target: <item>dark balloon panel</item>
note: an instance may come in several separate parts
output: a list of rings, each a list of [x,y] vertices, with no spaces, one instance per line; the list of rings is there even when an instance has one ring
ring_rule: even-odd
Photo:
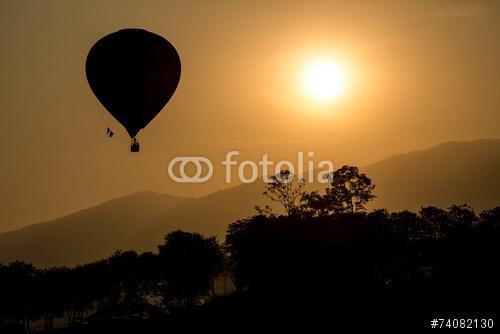
[[[160,36],[142,29],[124,29],[108,35],[96,42],[89,52],[86,63],[86,74],[90,87],[98,99],[104,106],[126,129],[131,138],[135,137],[140,130],[147,126],[150,121],[158,114],[171,98],[179,82],[181,70],[180,58],[176,50],[167,40]]]

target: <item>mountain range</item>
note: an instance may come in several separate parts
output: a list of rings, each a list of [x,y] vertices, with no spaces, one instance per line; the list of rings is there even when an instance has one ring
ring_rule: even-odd
[[[20,260],[42,267],[66,265],[71,266],[106,257],[119,249],[134,249],[139,251],[154,250],[168,232],[177,229],[200,232],[206,235],[216,235],[222,242],[229,223],[255,214],[255,205],[263,206],[272,203],[262,195],[263,183],[255,183],[236,186],[198,198],[184,198],[150,192],[141,192],[114,199],[101,204],[51,221],[31,225],[21,229],[0,234],[0,262]],[[452,204],[468,204],[478,211],[500,205],[500,139],[460,142],[448,142],[423,150],[393,156],[360,169],[371,178],[376,185],[376,199],[369,208],[386,208],[390,210],[417,210],[422,206],[435,206],[446,207]]]

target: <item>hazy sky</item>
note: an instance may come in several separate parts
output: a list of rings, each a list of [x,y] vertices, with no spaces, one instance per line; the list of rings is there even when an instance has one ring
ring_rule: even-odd
[[[204,155],[220,161],[229,149],[239,149],[243,158],[259,159],[266,152],[274,159],[293,158],[297,150],[315,150],[318,157],[329,158],[335,162],[364,165],[392,154],[426,147],[448,140],[500,137],[500,1],[404,1],[180,1],[0,0],[0,147],[2,153],[0,203],[0,231],[50,218],[139,190],[149,189],[180,195],[200,195],[225,187],[219,180],[196,186],[177,185],[167,180],[166,165],[176,155]],[[141,147],[140,154],[131,154],[125,131],[106,112],[93,95],[86,81],[84,67],[87,52],[96,40],[111,32],[128,27],[144,28],[166,37],[179,51],[183,68],[180,85],[168,105],[139,136]],[[308,99],[301,88],[301,74],[306,66],[318,58],[329,58],[342,65],[348,74],[348,83],[343,95],[333,104],[319,105]],[[108,125],[117,135],[110,140],[104,135]]]

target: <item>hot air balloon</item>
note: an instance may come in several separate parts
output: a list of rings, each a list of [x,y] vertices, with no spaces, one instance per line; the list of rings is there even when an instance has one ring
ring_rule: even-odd
[[[127,131],[132,141],[131,151],[136,153],[139,149],[139,144],[135,138],[139,131],[147,126],[156,115],[160,112],[170,99],[176,89],[180,79],[181,65],[179,56],[176,50],[165,38],[142,29],[123,29],[106,36],[97,41],[89,51],[86,62],[86,74],[90,87],[97,98],[107,110]]]

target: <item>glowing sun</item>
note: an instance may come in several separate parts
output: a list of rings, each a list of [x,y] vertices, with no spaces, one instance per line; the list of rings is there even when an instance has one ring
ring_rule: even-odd
[[[305,91],[309,97],[318,102],[329,102],[334,100],[341,95],[345,88],[346,83],[344,70],[341,66],[330,61],[318,61],[307,66],[303,74],[303,86]]]

